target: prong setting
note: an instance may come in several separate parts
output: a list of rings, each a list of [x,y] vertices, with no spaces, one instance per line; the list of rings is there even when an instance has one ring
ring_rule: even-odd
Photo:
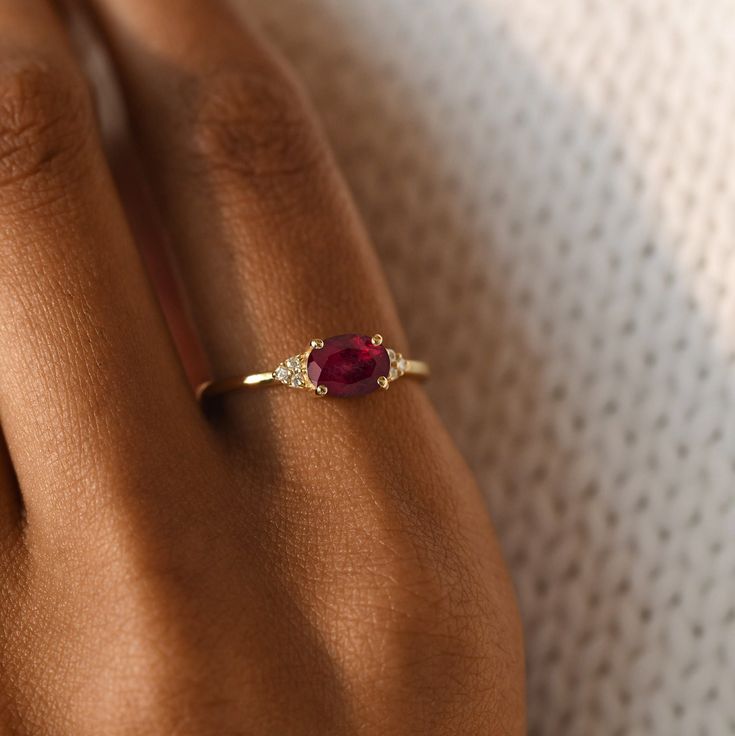
[[[385,346],[382,335],[378,333],[371,336],[347,334],[326,339],[314,338],[309,341],[309,346],[304,353],[289,357],[276,367],[271,375],[273,380],[292,388],[308,390],[319,397],[337,397],[366,394],[377,389],[387,390],[393,382],[408,373],[408,362],[400,352]],[[335,364],[339,367],[341,361],[349,367],[357,355],[364,363],[361,367],[372,373],[356,383],[359,390],[353,390],[349,382],[345,385]],[[313,376],[310,366],[314,364]]]

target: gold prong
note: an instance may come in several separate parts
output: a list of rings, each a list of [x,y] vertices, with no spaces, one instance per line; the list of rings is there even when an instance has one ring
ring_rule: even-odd
[[[324,347],[324,341],[321,339],[317,338],[310,340],[310,347],[313,349],[320,349]]]
[[[389,388],[389,382],[388,378],[384,376],[380,376],[377,380],[378,385],[383,389],[386,390]]]
[[[377,346],[381,345],[383,341],[383,337],[379,334],[375,334],[371,339],[372,344],[376,346]]]
[[[320,397],[326,396],[328,392],[328,390],[327,386],[323,385],[319,386],[315,389],[315,391],[316,395]]]

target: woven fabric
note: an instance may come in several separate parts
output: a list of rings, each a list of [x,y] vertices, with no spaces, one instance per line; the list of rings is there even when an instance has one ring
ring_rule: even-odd
[[[435,377],[428,390],[481,482],[518,589],[527,638],[531,733],[542,735],[724,736],[735,733],[735,140],[735,7],[730,0],[284,0],[250,0],[246,5],[295,65],[317,105],[387,270],[415,352],[434,362]]]

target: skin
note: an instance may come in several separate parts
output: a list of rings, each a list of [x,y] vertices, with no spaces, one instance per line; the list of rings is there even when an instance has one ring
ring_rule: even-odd
[[[0,733],[27,736],[310,734],[519,734],[524,732],[522,641],[513,591],[478,489],[417,382],[406,380],[364,399],[339,401],[282,388],[227,395],[202,410],[191,389],[205,370],[178,352],[144,267],[99,140],[90,94],[58,13],[46,0],[0,0],[0,419],[6,446],[0,443]],[[308,104],[280,60],[216,0],[90,0],[88,7],[105,38],[124,86],[134,138],[172,247],[190,311],[213,377],[267,369],[320,335],[382,332],[388,344],[410,354],[380,267]]]

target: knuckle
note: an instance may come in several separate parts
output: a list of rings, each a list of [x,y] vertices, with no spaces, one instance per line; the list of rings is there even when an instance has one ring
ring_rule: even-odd
[[[297,175],[311,169],[323,159],[323,146],[315,130],[300,92],[290,80],[269,70],[247,72],[226,70],[212,73],[197,82],[195,95],[199,98],[188,106],[194,114],[192,140],[196,157],[209,172],[230,174],[250,180],[266,180]]]
[[[11,61],[0,66],[0,186],[5,186],[32,178],[41,173],[58,171],[66,167],[82,148],[92,129],[93,118],[89,93],[82,80],[69,71],[43,61]]]

